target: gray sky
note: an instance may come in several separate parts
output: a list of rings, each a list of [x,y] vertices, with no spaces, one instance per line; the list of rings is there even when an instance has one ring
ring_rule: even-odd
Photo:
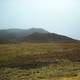
[[[80,39],[80,0],[0,0],[0,29],[11,28],[30,28],[32,27],[43,28],[49,31],[65,35],[69,36],[76,39]]]

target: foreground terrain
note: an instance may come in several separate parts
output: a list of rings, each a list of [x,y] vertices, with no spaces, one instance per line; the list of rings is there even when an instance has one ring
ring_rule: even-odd
[[[13,43],[15,44],[11,43],[12,44],[7,43],[9,44],[0,44],[0,80],[80,80],[80,43]]]

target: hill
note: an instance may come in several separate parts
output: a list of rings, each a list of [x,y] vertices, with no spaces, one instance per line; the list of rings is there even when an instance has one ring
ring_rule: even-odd
[[[39,28],[32,28],[30,29],[10,29],[0,30],[0,43],[13,42],[41,42],[42,43],[47,42],[45,43],[50,42],[74,42],[78,41],[71,38],[61,35],[53,33],[51,33],[43,29]]]
[[[38,32],[34,33],[30,35],[25,38],[25,41],[30,42],[40,42],[44,43],[51,42],[76,42],[78,41],[71,38],[61,35],[53,33],[36,33]]]
[[[24,36],[25,37],[31,34],[36,32],[43,33],[47,33],[49,32],[45,30],[40,28],[32,28],[30,29],[8,29],[0,30],[0,42],[18,42],[24,40]]]

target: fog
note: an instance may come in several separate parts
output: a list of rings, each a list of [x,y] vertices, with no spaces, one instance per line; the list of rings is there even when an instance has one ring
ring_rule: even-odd
[[[80,39],[80,0],[0,0],[0,29],[13,28],[20,28],[25,29],[33,27],[42,28],[47,30],[51,32],[62,34],[76,39]]]

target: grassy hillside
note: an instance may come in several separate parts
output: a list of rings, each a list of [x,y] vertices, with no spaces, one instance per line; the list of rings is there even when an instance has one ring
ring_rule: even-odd
[[[25,29],[27,30],[23,29],[6,29],[0,30],[0,43],[3,43],[1,44],[6,43],[14,43],[27,42],[32,42],[37,43],[35,42],[40,43],[50,43],[54,42],[52,43],[57,42],[61,42],[59,43],[64,42],[78,42],[78,40],[75,40],[69,37],[61,35],[55,33],[51,33],[43,29],[39,28],[33,28],[29,29]]]
[[[80,78],[80,44],[78,43],[21,43],[19,44],[0,44],[0,80],[79,80]]]
[[[57,42],[59,43],[64,42],[78,42],[78,40],[75,40],[69,37],[61,35],[54,33],[41,33],[35,32],[37,33],[34,33],[24,38],[24,41],[29,42],[33,42],[37,43],[35,42],[40,43],[40,42],[43,43],[48,43],[51,42],[49,43]]]
[[[4,29],[0,30],[0,43],[4,43],[13,42],[20,42],[24,40],[24,37],[26,37],[35,32],[44,33],[49,33],[49,32],[43,29],[39,28],[32,28],[28,29]]]

